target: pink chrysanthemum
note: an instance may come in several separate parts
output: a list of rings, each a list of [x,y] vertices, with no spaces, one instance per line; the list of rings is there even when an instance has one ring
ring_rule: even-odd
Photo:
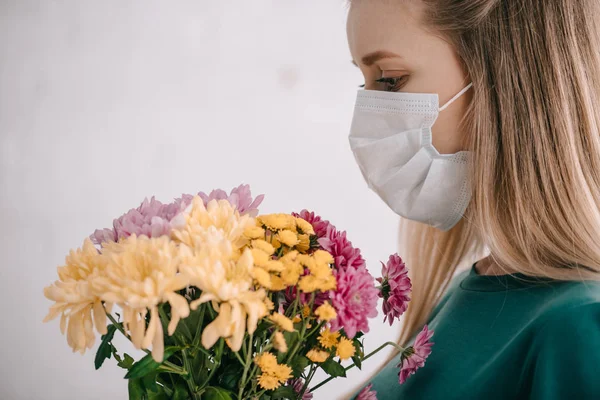
[[[166,205],[159,201],[153,196],[149,201],[146,197],[139,207],[130,210],[126,213],[113,221],[113,229],[96,230],[89,238],[96,244],[100,244],[104,242],[114,242],[120,239],[129,237],[134,234],[137,236],[145,235],[148,237],[157,237],[168,234],[171,229],[170,223],[171,219],[185,208],[184,204],[172,205]]]
[[[402,354],[401,361],[397,366],[401,368],[399,374],[399,383],[402,384],[406,381],[409,376],[415,373],[417,369],[423,367],[427,358],[431,353],[431,348],[434,343],[429,341],[435,332],[429,330],[427,325],[425,325],[421,332],[417,336],[414,344],[406,349]]]
[[[300,394],[302,390],[304,385],[304,381],[301,378],[298,378],[288,381],[288,386],[292,387],[296,394]],[[313,398],[313,394],[307,389],[306,389],[303,395],[300,399],[303,400],[312,400]]]
[[[350,267],[358,267],[365,266],[365,260],[363,259],[359,249],[353,247],[352,243],[346,238],[346,232],[340,232],[330,225],[325,237],[319,239],[319,243],[323,249],[330,253],[334,258],[335,269],[344,270]]]
[[[372,384],[369,384],[360,391],[356,397],[355,400],[377,400],[377,392],[372,390]]]
[[[384,323],[388,319],[390,326],[406,311],[410,298],[411,289],[412,285],[405,265],[401,258],[396,254],[392,254],[388,260],[387,265],[382,263],[382,277],[376,279],[381,285],[379,295],[383,300]]]
[[[236,207],[240,214],[248,214],[255,218],[258,213],[258,207],[262,202],[264,198],[264,195],[257,196],[253,201],[250,188],[248,184],[242,184],[236,188],[232,189],[229,195],[224,191],[220,189],[214,190],[208,195],[200,191],[198,195],[202,198],[205,205],[213,199],[220,200],[227,200],[235,207]]]
[[[353,338],[357,332],[369,332],[368,319],[377,316],[377,304],[379,291],[374,285],[374,279],[364,266],[354,267],[351,266],[344,270],[342,269],[335,272],[337,283],[336,289],[330,292],[330,298],[333,306],[337,313],[337,318],[331,321],[331,330],[335,331],[343,328],[346,334],[349,338]]]
[[[99,244],[106,242],[115,242],[122,238],[126,238],[133,234],[151,237],[158,237],[164,235],[168,235],[171,230],[171,220],[190,205],[194,196],[190,194],[184,194],[179,198],[175,199],[172,203],[164,204],[153,197],[149,202],[146,198],[138,208],[130,210],[119,218],[114,220],[112,229],[96,230],[90,237],[94,244]],[[257,208],[263,200],[264,195],[257,196],[253,201],[249,185],[242,185],[233,189],[229,195],[221,189],[214,190],[208,195],[202,192],[198,193],[206,206],[211,199],[226,199],[242,214],[249,214],[255,217],[258,212]]]
[[[316,236],[319,238],[326,236],[329,226],[331,225],[329,221],[320,219],[322,218],[313,212],[309,212],[309,211],[305,209],[298,213],[292,213],[293,216],[301,218],[305,220],[310,223],[313,227]]]

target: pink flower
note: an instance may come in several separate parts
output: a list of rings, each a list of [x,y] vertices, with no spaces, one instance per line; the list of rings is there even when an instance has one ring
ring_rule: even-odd
[[[213,199],[220,200],[228,200],[232,205],[236,207],[240,214],[248,214],[255,218],[258,213],[258,207],[262,202],[264,198],[264,195],[259,195],[253,201],[251,194],[250,186],[242,184],[236,188],[232,189],[228,196],[225,191],[220,189],[214,190],[208,195],[202,192],[197,193],[203,200],[205,205]]]
[[[377,392],[371,390],[373,385],[369,384],[360,391],[356,397],[355,400],[377,400]]]
[[[398,319],[406,311],[410,297],[411,289],[412,285],[405,265],[399,255],[393,253],[390,257],[386,265],[382,263],[382,277],[376,280],[382,285],[378,296],[383,298],[384,323],[388,318],[390,326],[393,324],[394,319]]]
[[[357,332],[369,332],[368,319],[377,316],[377,304],[379,291],[374,285],[374,279],[364,266],[355,267],[350,265],[347,269],[341,269],[335,272],[337,283],[337,288],[330,292],[330,298],[333,306],[337,313],[337,318],[331,321],[331,327],[332,331],[338,330],[342,327],[349,338],[353,338]]]
[[[427,325],[425,325],[421,332],[417,336],[414,344],[406,349],[401,355],[401,362],[396,366],[401,368],[399,375],[399,383],[402,384],[406,381],[409,376],[415,373],[417,369],[423,367],[427,358],[431,353],[431,348],[434,343],[429,341],[433,335],[434,332],[429,330]]]
[[[310,223],[313,227],[315,234],[318,238],[322,238],[327,234],[328,228],[331,225],[329,221],[321,220],[321,217],[317,215],[313,212],[309,212],[309,211],[305,209],[298,213],[292,213],[293,216],[301,218],[305,220]]]
[[[166,205],[157,200],[153,197],[149,200],[146,198],[138,208],[129,210],[128,212],[113,221],[113,229],[108,229],[96,230],[90,237],[95,244],[99,244],[109,241],[116,241],[134,234],[138,236],[143,235],[150,237],[156,237],[169,234],[171,228],[170,223],[171,219],[185,208],[184,204],[172,205]]]
[[[288,381],[288,386],[291,386],[298,395],[300,394],[302,390],[304,385],[304,381],[299,378],[298,378]],[[304,392],[303,396],[299,399],[304,400],[312,400],[313,398],[313,394],[309,392],[308,387]]]
[[[365,262],[361,255],[360,250],[353,247],[351,242],[346,238],[346,232],[338,232],[331,224],[324,238],[319,239],[319,243],[323,249],[330,253],[334,258],[335,269],[344,270],[350,267],[358,267],[365,266]]]

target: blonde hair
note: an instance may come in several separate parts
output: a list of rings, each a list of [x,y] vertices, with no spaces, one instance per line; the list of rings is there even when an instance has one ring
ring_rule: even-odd
[[[591,0],[423,0],[426,5],[425,23],[452,42],[473,84],[473,98],[464,122],[465,146],[474,153],[471,174],[473,197],[462,221],[447,233],[416,223],[403,220],[401,232],[401,251],[413,278],[413,298],[405,317],[400,343],[406,343],[426,322],[459,265],[471,265],[485,250],[489,252],[498,266],[508,273],[520,272],[526,275],[548,277],[560,280],[600,280],[600,1]]]

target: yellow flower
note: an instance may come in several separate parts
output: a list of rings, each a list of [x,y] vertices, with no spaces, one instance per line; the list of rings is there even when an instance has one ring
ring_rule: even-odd
[[[252,247],[261,250],[267,254],[268,256],[272,255],[275,251],[274,247],[269,243],[263,240],[253,240],[252,243]]]
[[[158,304],[169,302],[171,309],[171,320],[168,326],[168,334],[172,335],[180,319],[188,316],[190,311],[187,300],[177,292],[189,285],[189,276],[178,273],[182,256],[181,249],[166,236],[155,238],[131,235],[122,242],[105,244],[101,255],[106,261],[105,273],[93,280],[93,286],[103,300],[112,303],[117,303],[123,310],[123,327],[130,335],[134,347],[138,349],[152,347],[152,355],[155,361],[162,362],[164,349],[163,330],[158,311]],[[149,311],[150,317],[147,325],[146,318]]]
[[[328,327],[327,329],[326,329],[322,332],[318,338],[319,343],[326,349],[330,349],[338,344],[338,338],[340,337],[340,333],[338,332],[331,332]]]
[[[271,299],[267,297],[266,299],[265,297],[265,303],[267,310],[272,311],[274,308],[274,304]]]
[[[288,286],[293,286],[297,284],[301,274],[303,270],[302,266],[298,263],[289,263],[285,265],[285,269],[279,274],[285,284]]]
[[[305,304],[302,309],[302,314],[303,318],[305,318],[309,317],[311,312],[311,308],[307,305]]]
[[[272,390],[277,389],[280,385],[281,387],[281,382],[279,382],[278,378],[274,376],[265,374],[262,374],[258,376],[258,383],[261,388],[268,390]]]
[[[256,223],[249,215],[240,216],[236,209],[227,201],[210,201],[205,209],[200,197],[195,197],[190,211],[185,213],[182,223],[175,223],[173,235],[174,240],[181,242],[184,255],[181,271],[189,277],[190,284],[199,288],[202,292],[201,297],[190,304],[191,309],[196,309],[201,303],[212,302],[213,308],[219,312],[219,316],[204,329],[201,342],[206,349],[212,347],[220,337],[226,338],[227,345],[234,351],[238,351],[241,347],[245,332],[252,333],[256,330],[258,320],[268,314],[264,301],[266,292],[262,289],[254,290],[254,261],[251,250],[246,247],[248,239],[242,234]]]
[[[67,333],[67,342],[72,349],[83,354],[85,350],[93,347],[95,340],[95,335],[93,329],[94,325],[100,334],[106,334],[106,313],[99,297],[92,289],[90,281],[104,269],[104,263],[93,243],[86,237],[82,249],[72,250],[66,258],[66,265],[58,268],[59,280],[44,289],[44,296],[54,302],[44,320],[45,323],[61,315],[60,328],[63,334]]]
[[[282,243],[287,246],[292,247],[298,244],[299,240],[297,234],[289,230],[282,230],[277,234],[276,238]]]
[[[294,330],[293,324],[291,320],[284,315],[276,312],[277,313],[270,314],[269,319],[273,322],[281,329],[289,332],[293,332]]]
[[[205,208],[202,198],[195,196],[186,212],[180,214],[171,221],[172,229],[171,235],[174,240],[182,243],[193,249],[205,248],[214,239],[217,234],[229,241],[235,252],[248,244],[249,240],[245,233],[256,226],[256,220],[247,214],[242,216],[227,200],[211,200]]]
[[[247,238],[251,239],[255,239],[264,238],[265,234],[265,230],[262,228],[258,226],[250,226],[245,229],[244,234]]]
[[[266,253],[260,249],[252,249],[250,250],[252,255],[254,264],[258,266],[265,266],[270,259],[270,256]]]
[[[274,336],[274,346],[279,352],[283,352],[284,353],[288,351],[288,347],[283,334],[281,332],[277,331]]]
[[[315,310],[315,316],[316,314],[320,321],[329,321],[334,319],[338,316],[335,310],[329,303],[330,302],[325,302]]]
[[[354,355],[356,350],[351,340],[350,340],[346,338],[341,338],[337,346],[336,354],[341,360],[345,360],[350,358]]]
[[[305,234],[311,235],[315,233],[313,227],[310,223],[303,219],[302,218],[296,217],[296,223],[298,228]]]
[[[276,356],[269,352],[265,352],[255,357],[255,361],[256,365],[260,368],[263,373],[270,374],[274,374],[276,369],[278,365]]]
[[[334,259],[332,255],[329,253],[325,251],[321,250],[317,250],[313,255],[314,258],[317,264],[325,265],[329,266],[329,265],[334,263]]]
[[[265,269],[269,271],[278,272],[282,272],[285,268],[284,264],[280,261],[276,260],[269,260],[264,266]]]
[[[309,275],[308,275],[301,278],[298,284],[299,289],[303,292],[307,293],[311,293],[317,290],[318,290],[320,282],[313,276]]]
[[[303,253],[307,252],[310,248],[310,239],[308,235],[304,234],[301,234],[297,236],[299,241],[296,247],[297,250]]]
[[[273,275],[271,275],[271,282],[272,282],[271,286],[271,290],[274,291],[280,291],[286,288],[286,286],[281,278],[277,276]]]
[[[292,320],[293,323],[298,323],[302,321],[302,320],[297,314]]]
[[[314,348],[307,352],[306,357],[310,360],[314,362],[319,363],[324,362],[329,358],[330,354],[329,352],[316,348]]]
[[[278,380],[281,384],[285,382],[292,377],[292,368],[285,364],[279,364],[281,365],[277,365],[273,374]]]
[[[259,285],[270,290],[272,285],[271,278],[270,274],[266,271],[264,269],[260,268],[256,267],[258,268],[253,268],[253,274],[254,278]]]
[[[296,229],[296,221],[294,217],[290,215],[286,214],[269,214],[267,215],[262,215],[257,217],[258,221],[272,231],[277,231],[285,229],[294,230]]]

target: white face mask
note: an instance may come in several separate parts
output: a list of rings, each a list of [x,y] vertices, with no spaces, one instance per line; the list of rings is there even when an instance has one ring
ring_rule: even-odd
[[[469,152],[463,151],[453,154],[440,154],[433,146],[431,129],[439,114],[469,89],[473,85],[471,83],[439,109],[438,94],[405,93],[359,90],[357,97],[349,139],[354,156],[367,183],[395,213],[408,219],[425,223],[445,231],[456,225],[461,218],[470,201],[471,193],[468,177]]]

